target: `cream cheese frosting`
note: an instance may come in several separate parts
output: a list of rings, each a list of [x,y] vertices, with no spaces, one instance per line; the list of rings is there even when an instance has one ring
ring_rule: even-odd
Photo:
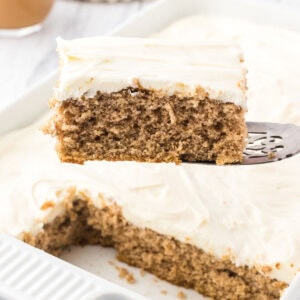
[[[190,41],[202,43],[226,43],[237,44],[241,47],[243,54],[247,71],[248,101],[247,103],[248,111],[245,118],[252,121],[289,122],[299,124],[299,114],[300,110],[299,91],[300,65],[299,66],[300,36],[299,32],[288,31],[283,29],[257,25],[248,21],[238,19],[215,16],[193,16],[178,21],[173,24],[159,33],[155,35],[155,38],[189,42]]]
[[[21,237],[23,231],[38,232],[46,221],[50,221],[64,210],[62,202],[72,188],[74,193],[84,193],[94,201],[95,205],[101,206],[103,196],[108,203],[114,201],[122,207],[125,218],[136,226],[150,228],[162,234],[170,235],[181,241],[190,243],[219,257],[228,256],[238,265],[255,266],[262,270],[265,265],[273,267],[271,271],[265,275],[290,283],[300,266],[300,155],[279,162],[253,166],[218,166],[199,164],[153,164],[129,162],[88,162],[84,166],[60,163],[54,149],[55,142],[51,137],[43,135],[38,129],[43,120],[27,128],[16,131],[0,138],[0,231],[16,236]],[[299,68],[298,57],[300,50],[300,34],[261,26],[238,20],[198,16],[180,21],[160,33],[158,38],[179,39],[184,38],[197,39],[205,41],[236,42],[243,48],[249,75],[248,81],[249,119],[258,120],[300,123],[300,93],[298,89]],[[46,201],[53,202],[54,206],[47,209],[41,209]]]
[[[54,94],[55,99],[60,100],[81,98],[82,94],[91,98],[99,91],[109,93],[119,91],[130,86],[135,87],[142,87],[148,89],[160,90],[170,95],[177,93],[188,96],[194,96],[200,88],[208,93],[209,98],[226,102],[232,102],[246,109],[245,86],[245,70],[241,65],[242,55],[239,47],[232,45],[210,45],[191,42],[184,44],[172,41],[136,38],[102,37],[94,37],[71,40],[57,39],[57,45],[60,61],[60,73],[58,85]]]

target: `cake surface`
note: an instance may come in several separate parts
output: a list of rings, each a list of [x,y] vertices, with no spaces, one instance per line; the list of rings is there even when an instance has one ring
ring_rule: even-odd
[[[209,161],[215,161],[219,164],[242,162],[247,131],[244,120],[245,105],[245,71],[241,64],[242,56],[238,47],[225,45],[208,45],[175,43],[148,39],[100,37],[68,41],[58,40],[58,48],[61,64],[60,77],[51,105],[55,112],[49,131],[58,138],[57,148],[61,161],[82,163],[88,160],[129,160],[153,162]]]
[[[300,155],[276,163],[242,167],[231,166],[218,168],[209,165],[137,164],[133,162],[110,163],[106,162],[88,162],[84,166],[60,163],[54,150],[54,140],[38,131],[43,121],[0,138],[0,232],[16,236],[53,253],[61,253],[67,245],[93,243],[116,247],[121,259],[135,265],[143,266],[152,272],[176,284],[187,285],[186,281],[179,281],[181,274],[194,274],[187,279],[197,278],[199,285],[194,281],[190,286],[204,293],[215,293],[217,299],[243,299],[242,293],[246,291],[252,295],[244,299],[270,299],[271,294],[276,299],[284,286],[292,281],[300,266],[300,226],[299,219],[300,203],[299,199]],[[189,39],[210,42],[228,41],[241,43],[244,51],[248,72],[249,120],[300,124],[299,112],[300,108],[298,80],[299,67],[300,35],[293,33],[256,25],[238,20],[198,16],[180,21],[160,34],[162,38]],[[136,239],[143,242],[143,249],[136,247],[131,257],[128,250],[135,246],[124,237],[121,244],[118,232],[126,229],[128,238],[133,232]],[[216,278],[206,288],[212,287],[210,291],[205,290],[203,282],[207,278]],[[170,266],[170,256],[174,258],[172,266],[174,271],[167,274],[163,271]],[[196,269],[202,270],[202,279],[195,273]],[[176,262],[182,253],[180,267]],[[156,265],[149,266],[148,261],[155,261]],[[191,265],[189,259],[191,253],[194,258]],[[162,258],[166,258],[166,264],[160,264]],[[198,266],[202,258],[205,263]],[[268,296],[262,294],[268,289]]]

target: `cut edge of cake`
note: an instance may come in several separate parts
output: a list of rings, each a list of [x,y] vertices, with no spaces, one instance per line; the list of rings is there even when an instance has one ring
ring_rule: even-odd
[[[99,245],[107,247],[114,247],[117,251],[117,258],[121,261],[150,272],[160,278],[176,285],[191,288],[204,295],[216,299],[279,299],[281,294],[288,285],[284,282],[268,277],[268,271],[269,267],[265,266],[265,274],[255,267],[243,266],[236,265],[230,257],[217,258],[214,254],[205,251],[192,245],[189,241],[181,242],[172,237],[164,235],[150,229],[137,227],[126,220],[122,213],[122,208],[114,202],[103,200],[101,206],[95,206],[92,200],[83,194],[79,197],[74,197],[74,192],[71,188],[64,202],[64,212],[55,217],[55,219],[44,224],[42,229],[36,233],[24,232],[23,240],[32,245],[55,255],[59,255],[73,245]]]

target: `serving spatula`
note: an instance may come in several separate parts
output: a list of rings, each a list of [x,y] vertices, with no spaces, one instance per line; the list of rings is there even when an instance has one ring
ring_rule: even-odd
[[[245,165],[267,163],[277,161],[288,158],[295,155],[300,152],[300,127],[292,124],[285,124],[261,122],[247,122],[248,134],[248,138],[247,145],[244,151],[244,161],[240,164]]]

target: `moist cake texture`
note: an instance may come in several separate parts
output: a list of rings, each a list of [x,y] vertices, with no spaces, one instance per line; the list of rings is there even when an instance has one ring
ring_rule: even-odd
[[[82,163],[88,160],[127,160],[157,162],[206,161],[215,161],[219,164],[242,162],[247,131],[244,120],[245,105],[245,72],[241,64],[242,56],[237,46],[205,46],[197,44],[177,44],[145,39],[100,37],[68,41],[58,40],[58,48],[61,64],[60,78],[51,105],[55,113],[47,130],[58,138],[57,149],[61,161]]]
[[[35,236],[27,233],[24,234],[24,241],[49,252],[57,255],[72,245],[97,244],[114,247],[117,251],[117,259],[150,272],[163,279],[180,286],[192,288],[206,296],[216,299],[232,300],[245,299],[265,299],[270,300],[279,299],[281,291],[286,288],[287,284],[265,276],[255,269],[244,266],[236,266],[227,258],[217,259],[212,255],[188,243],[183,243],[171,237],[163,235],[146,228],[139,228],[127,222],[123,216],[120,208],[114,204],[97,208],[90,201],[75,199],[66,203],[66,211],[52,222],[44,225],[43,230]]]
[[[193,271],[188,273],[200,281],[197,291],[207,277],[216,279],[222,292],[234,285],[235,290],[218,298],[224,299],[240,295],[244,290],[265,293],[265,284],[272,295],[278,295],[283,285],[291,283],[300,266],[300,235],[299,202],[300,155],[276,163],[253,166],[217,168],[211,165],[187,164],[176,166],[172,164],[149,164],[129,162],[89,162],[82,166],[60,163],[53,148],[55,141],[38,131],[43,121],[0,138],[0,232],[20,238],[56,254],[60,253],[71,244],[93,243],[116,247],[124,260],[126,250],[134,246],[132,239],[128,242],[123,238],[123,248],[116,243],[122,241],[117,232],[127,229],[129,238],[134,231],[139,240],[147,236],[152,242],[155,254],[149,252],[144,240],[142,244],[148,256],[128,256],[126,260],[135,265],[144,264],[152,272],[158,275],[165,267],[163,256],[169,263],[172,250],[166,251],[168,244],[176,244],[172,272],[165,274],[173,283],[186,285],[173,279],[175,270],[183,272],[203,259],[204,274],[202,279]],[[244,21],[232,19],[197,16],[180,21],[161,33],[162,38],[186,39],[197,40],[206,44],[224,42],[242,44],[248,74],[249,120],[300,124],[299,77],[300,34],[257,25]],[[158,270],[150,269],[148,261],[158,261]],[[271,299],[267,296],[251,296],[245,299]],[[230,264],[219,264],[222,259],[230,258]],[[179,253],[182,266],[178,268],[176,263]],[[190,257],[194,258],[183,264],[185,257]],[[218,293],[219,287],[209,293]],[[135,289],[139,282],[130,288]],[[257,290],[253,283],[258,283]]]

